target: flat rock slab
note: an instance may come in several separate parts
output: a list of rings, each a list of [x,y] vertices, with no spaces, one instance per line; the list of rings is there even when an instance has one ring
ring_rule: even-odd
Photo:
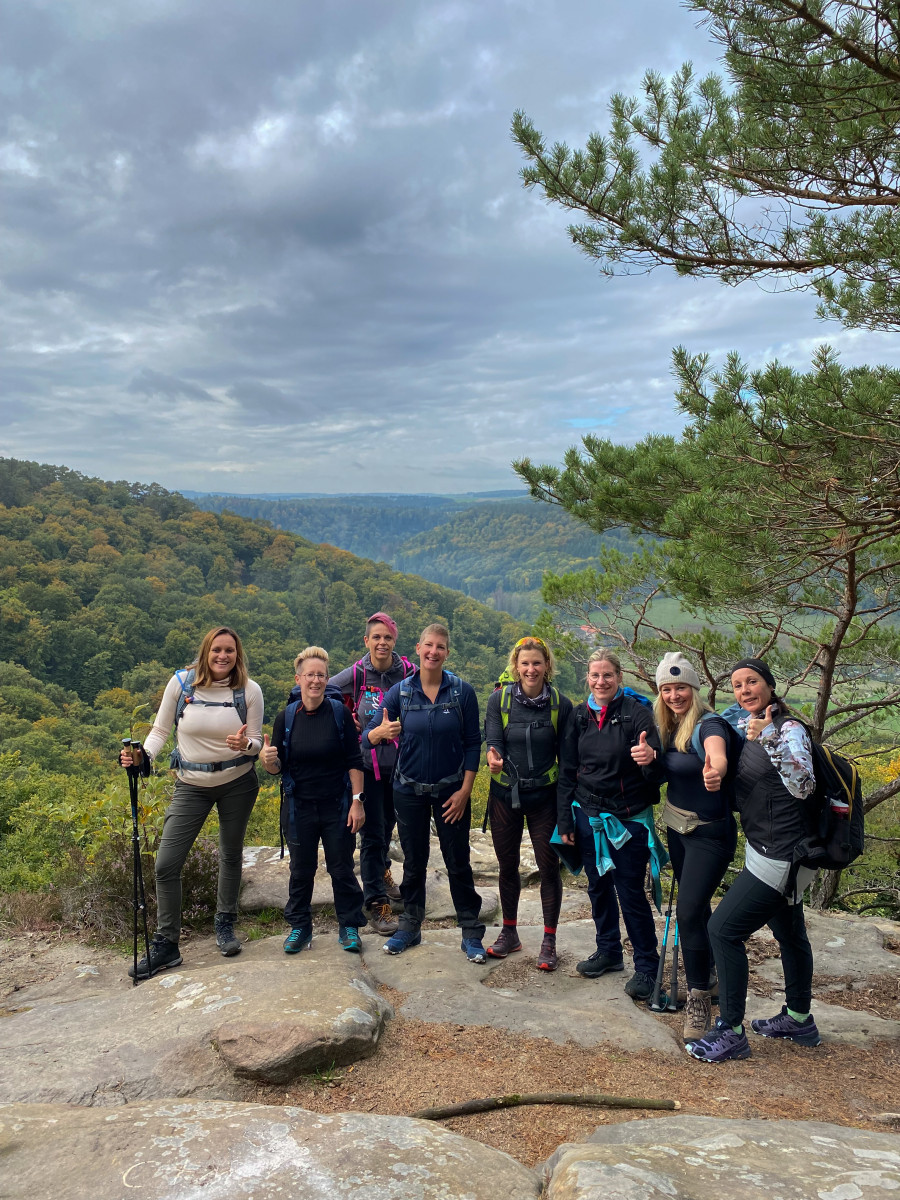
[[[545,1200],[699,1200],[746,1200],[750,1197],[767,1196],[775,1200],[881,1200],[900,1191],[900,1140],[896,1136],[814,1122],[735,1120],[688,1116],[676,1116],[601,1127],[582,1144],[561,1146],[547,1163],[544,1174],[549,1179]]]
[[[0,1152],[3,1162],[3,1196],[11,1200],[111,1200],[134,1194],[145,1200],[317,1200],[497,1200],[538,1200],[541,1190],[539,1176],[506,1155],[432,1123],[399,1117],[350,1113],[322,1116],[299,1108],[162,1100],[125,1106],[112,1113],[60,1105],[16,1105],[0,1107]]]
[[[190,1096],[217,1099],[244,1098],[248,1081],[285,1082],[329,1064],[350,1062],[374,1053],[389,1008],[376,993],[360,957],[343,951],[333,938],[316,938],[310,951],[286,957],[280,937],[249,943],[240,956],[224,960],[211,941],[192,944],[185,964],[134,987],[126,974],[127,962],[106,966],[82,965],[50,981],[17,992],[0,1025],[0,1101],[58,1102],[108,1106],[155,1097]]]
[[[576,974],[574,964],[597,948],[593,921],[567,923],[560,945],[563,956],[558,971],[551,973],[536,970],[535,961],[543,934],[542,928],[518,928],[524,950],[504,960],[490,960],[484,965],[471,965],[460,951],[460,935],[454,930],[424,930],[422,944],[398,956],[368,955],[367,966],[377,981],[407,994],[400,1008],[404,1015],[432,1023],[445,1022],[473,1026],[489,1025],[565,1044],[568,1040],[588,1047],[604,1041],[628,1050],[655,1048],[671,1054],[683,1054],[683,1044],[641,1004],[636,1004],[624,994],[624,984],[631,974],[630,969],[589,981]],[[487,930],[486,945],[500,932],[496,928]]]
[[[269,847],[251,847],[245,849],[240,907],[249,912],[257,912],[268,908],[283,909],[288,901],[289,859],[280,859],[280,849]],[[436,867],[428,870],[426,886],[426,920],[440,920],[455,917],[447,876],[443,869]],[[321,858],[315,878],[311,907],[315,914],[334,904],[331,880]],[[482,898],[482,920],[491,921],[499,910],[499,895],[495,888],[479,886],[478,890]],[[432,846],[431,863],[441,863],[440,852],[436,842]]]

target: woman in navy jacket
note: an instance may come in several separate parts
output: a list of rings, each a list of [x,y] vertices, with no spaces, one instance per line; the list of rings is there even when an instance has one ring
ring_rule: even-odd
[[[400,740],[394,779],[394,800],[399,838],[404,852],[404,875],[400,890],[405,904],[398,930],[383,946],[388,954],[399,954],[421,942],[421,924],[425,914],[425,880],[429,856],[431,819],[435,823],[462,938],[461,948],[471,962],[484,963],[487,957],[482,942],[486,926],[480,920],[481,898],[475,889],[470,860],[471,794],[480,759],[481,734],[477,699],[471,686],[442,668],[449,654],[449,632],[444,625],[432,624],[425,628],[415,649],[421,663],[419,672],[392,687],[361,738],[364,751],[383,741]]]
[[[590,693],[587,702],[577,706],[562,738],[558,792],[558,828],[562,843],[578,846],[588,880],[588,891],[596,932],[597,950],[575,968],[588,979],[625,969],[619,919],[619,905],[632,946],[635,972],[624,989],[634,999],[648,999],[652,993],[658,962],[657,940],[653,916],[643,885],[652,849],[659,847],[653,827],[652,806],[659,801],[661,747],[650,708],[640,700],[623,692],[621,663],[613,652],[599,649],[589,658],[587,680]],[[653,759],[644,767],[632,759],[632,746],[649,745]]]

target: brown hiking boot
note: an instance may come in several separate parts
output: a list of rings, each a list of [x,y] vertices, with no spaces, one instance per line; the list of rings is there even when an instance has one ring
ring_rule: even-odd
[[[556,940],[555,935],[545,934],[541,946],[537,960],[537,968],[546,971],[553,971],[557,969],[558,961],[556,946]]]
[[[399,922],[394,916],[389,903],[376,903],[369,906],[368,918],[369,923],[379,934],[390,935],[396,932],[399,927]]]
[[[686,1000],[683,1031],[683,1039],[685,1043],[695,1042],[703,1038],[711,1027],[711,1005],[710,992],[697,989],[691,989]]]
[[[515,926],[503,925],[497,939],[487,950],[487,954],[494,958],[505,958],[511,953],[520,951],[522,947]]]
[[[384,890],[386,895],[390,901],[400,901],[402,898],[400,891],[393,878],[390,866],[384,873]]]
[[[708,986],[712,1005],[718,1005],[719,1001],[719,988],[716,969],[713,965],[710,974],[710,978]],[[679,982],[678,993],[678,1004],[679,1008],[684,1007],[687,1001],[687,986]]]

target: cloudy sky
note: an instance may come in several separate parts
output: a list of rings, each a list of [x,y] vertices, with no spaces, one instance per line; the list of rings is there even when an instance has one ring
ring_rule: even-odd
[[[173,488],[230,491],[462,491],[517,486],[508,463],[522,453],[551,462],[589,429],[622,441],[681,427],[671,399],[670,348],[679,343],[719,355],[736,348],[754,362],[773,356],[803,366],[817,341],[829,340],[852,362],[888,358],[884,339],[816,321],[812,298],[653,274],[609,281],[569,244],[565,216],[520,187],[521,156],[509,137],[511,114],[522,107],[549,138],[581,145],[591,130],[607,128],[607,99],[617,90],[634,91],[649,65],[669,73],[688,57],[702,67],[714,61],[706,35],[674,0],[264,0],[145,0],[139,5],[96,0],[7,1],[0,91],[4,120],[0,134],[2,367],[0,453]]]

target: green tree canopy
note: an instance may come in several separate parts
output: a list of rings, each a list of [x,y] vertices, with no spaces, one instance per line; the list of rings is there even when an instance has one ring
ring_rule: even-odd
[[[515,114],[512,134],[530,162],[522,172],[523,182],[584,219],[568,227],[573,242],[611,274],[666,263],[685,275],[715,275],[731,285],[750,278],[777,277],[794,286],[813,288],[820,300],[819,311],[848,325],[888,329],[900,324],[900,34],[897,4],[882,0],[687,0],[687,7],[703,15],[713,38],[723,46],[725,74],[697,79],[689,63],[668,80],[650,70],[643,79],[643,98],[613,96],[609,134],[593,134],[582,151],[547,142],[522,111]]]

